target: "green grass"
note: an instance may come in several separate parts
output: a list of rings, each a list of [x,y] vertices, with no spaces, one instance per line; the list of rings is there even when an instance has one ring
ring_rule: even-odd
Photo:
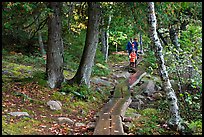
[[[37,132],[35,128],[33,127],[40,124],[40,121],[35,120],[30,118],[25,117],[23,118],[19,118],[21,119],[17,122],[9,123],[6,122],[7,120],[5,116],[2,116],[2,134],[5,135],[9,134],[10,135],[37,135]],[[10,117],[10,119],[14,119],[14,117]]]

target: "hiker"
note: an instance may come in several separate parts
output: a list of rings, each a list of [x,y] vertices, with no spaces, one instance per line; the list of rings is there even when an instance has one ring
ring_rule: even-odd
[[[132,42],[134,45],[134,47],[136,51],[137,57],[139,57],[138,54],[137,50],[138,52],[138,45],[137,38],[134,38],[134,41]]]
[[[131,40],[127,43],[126,48],[126,50],[129,56],[132,50],[132,38],[129,39]]]
[[[133,49],[129,56],[130,62],[130,67],[134,67],[135,69],[136,65],[136,60],[137,58],[136,51],[137,50]]]

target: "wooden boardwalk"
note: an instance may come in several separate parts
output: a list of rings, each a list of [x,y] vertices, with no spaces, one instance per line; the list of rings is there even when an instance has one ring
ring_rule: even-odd
[[[125,81],[121,84],[118,84],[116,87],[113,97],[109,100],[109,102],[105,104],[105,105],[101,110],[98,115],[98,118],[96,127],[94,131],[93,135],[124,135],[124,133],[122,125],[122,118],[124,117],[125,113],[124,113],[131,102],[131,97],[130,92],[128,89],[128,83],[129,82]]]
[[[125,114],[126,110],[130,104],[132,100],[131,101],[131,97],[130,88],[131,88],[139,82],[139,81],[146,73],[139,71],[137,71],[137,72],[129,77],[130,78],[126,80],[116,86],[113,96],[104,106],[100,111],[98,114],[97,118],[96,125],[93,135],[125,135],[123,128],[123,126],[122,121]],[[137,65],[139,63],[138,61]]]

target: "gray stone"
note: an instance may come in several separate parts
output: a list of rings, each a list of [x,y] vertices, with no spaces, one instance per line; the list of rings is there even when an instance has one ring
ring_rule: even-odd
[[[151,96],[155,91],[155,83],[151,80],[149,80],[149,81],[144,91],[144,92],[147,96]]]
[[[158,85],[156,83],[155,88],[155,90],[160,91],[163,89]]]
[[[122,123],[123,125],[124,132],[129,133],[130,132],[130,128],[131,128],[133,124],[130,122],[124,122]]]
[[[164,96],[159,92],[157,92],[153,94],[152,97],[156,100],[158,100],[162,98]]]
[[[60,92],[62,95],[66,95],[66,93],[64,92]]]
[[[111,86],[111,82],[98,78],[94,77],[96,78],[92,78],[91,81],[92,82],[95,84],[101,84],[107,86]]]
[[[126,122],[132,122],[134,120],[130,117],[123,117],[123,120],[121,121]]]
[[[135,98],[138,99],[144,99],[145,97],[141,95],[136,95]]]
[[[75,125],[76,127],[87,126],[83,123],[76,122]]]
[[[142,115],[135,113],[134,113],[134,117],[137,118],[138,118]]]
[[[74,124],[74,121],[69,118],[65,117],[59,117],[58,120],[59,124],[66,123],[72,125]]]
[[[60,101],[57,101],[51,100],[47,102],[47,104],[50,108],[52,110],[60,110],[62,105]]]
[[[13,116],[28,116],[29,118],[29,114],[26,112],[10,112],[9,114]]]
[[[94,130],[96,125],[96,122],[89,122],[87,125],[87,129],[90,130]]]
[[[145,103],[139,99],[138,102],[134,102],[132,101],[129,107],[131,108],[140,110],[142,105]]]
[[[118,78],[129,78],[130,77],[130,73],[128,72],[121,72],[123,73],[116,74],[115,77]]]

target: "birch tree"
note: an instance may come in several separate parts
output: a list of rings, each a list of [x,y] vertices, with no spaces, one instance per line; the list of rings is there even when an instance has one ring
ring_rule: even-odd
[[[155,55],[157,59],[157,63],[159,67],[160,76],[162,80],[163,84],[163,88],[166,93],[169,106],[170,110],[170,118],[168,122],[168,124],[171,128],[176,129],[180,131],[181,131],[185,128],[181,125],[181,118],[179,112],[179,108],[177,102],[177,98],[175,93],[171,85],[166,68],[163,55],[162,52],[163,47],[162,47],[157,34],[156,30],[157,20],[155,14],[154,6],[154,2],[148,2],[148,12],[150,28],[150,36],[155,49]]]
[[[106,24],[108,24],[106,28],[102,27],[101,32],[101,36],[102,46],[102,50],[104,57],[106,63],[108,59],[109,42],[108,44],[109,34],[109,29],[111,21],[111,16],[113,15],[109,15],[108,19],[108,23]],[[105,17],[103,17],[102,20],[102,26],[105,26]]]

